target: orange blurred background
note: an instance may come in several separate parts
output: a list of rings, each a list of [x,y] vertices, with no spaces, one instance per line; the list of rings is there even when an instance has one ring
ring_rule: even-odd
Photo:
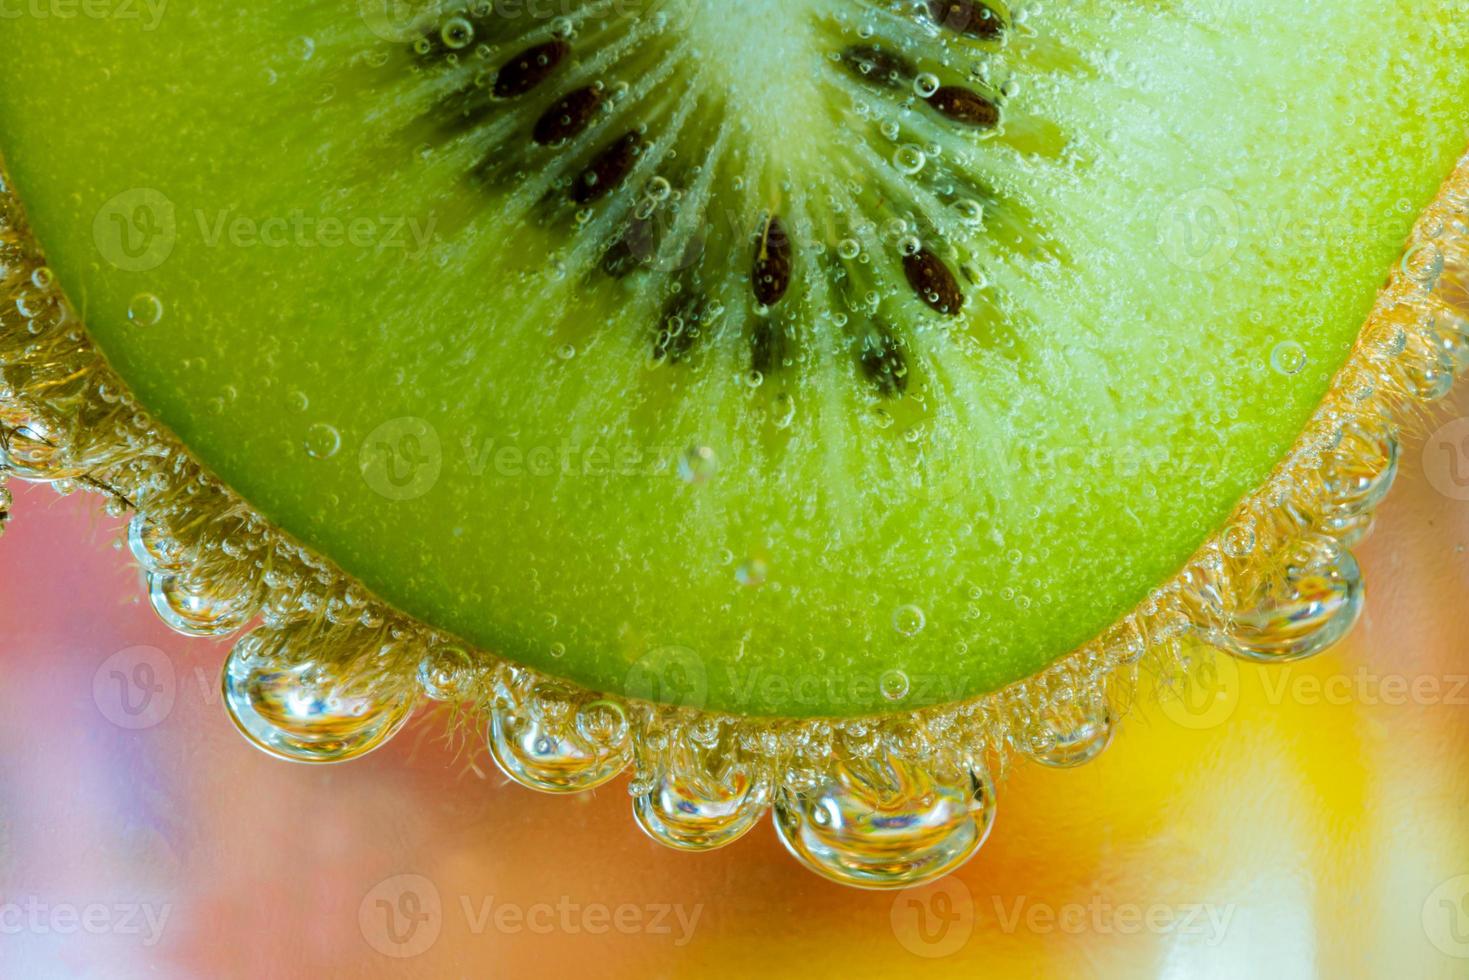
[[[1469,393],[1454,406],[1407,446],[1397,489],[1360,554],[1369,586],[1368,613],[1349,641],[1313,662],[1272,671],[1222,661],[1217,693],[1140,709],[1098,763],[1070,773],[1019,765],[1000,786],[998,822],[985,849],[955,877],[898,895],[847,890],[816,879],[784,854],[767,822],[725,851],[689,856],[660,848],[635,829],[622,783],[571,800],[546,797],[510,785],[485,761],[470,769],[432,721],[417,723],[381,752],[347,766],[314,768],[276,762],[245,744],[223,714],[216,683],[226,646],[170,634],[148,608],[115,521],[102,517],[98,499],[21,486],[0,557],[0,977],[212,977],[597,975],[607,977],[901,975],[1204,977],[1469,977],[1469,444]]]

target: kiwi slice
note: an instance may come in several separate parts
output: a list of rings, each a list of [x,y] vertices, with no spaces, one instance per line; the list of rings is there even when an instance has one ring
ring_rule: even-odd
[[[1302,655],[1348,626],[1361,595],[1347,545],[1391,477],[1393,413],[1453,375],[1459,322],[1426,314],[1455,268],[1453,195],[1438,199],[1436,257],[1403,264],[1391,305],[1378,290],[1463,150],[1469,126],[1469,22],[1455,3],[896,0],[564,1],[547,17],[522,4],[201,3],[151,20],[20,18],[0,32],[0,142],[14,198],[11,240],[45,251],[45,267],[10,265],[5,382],[33,411],[7,419],[13,469],[104,484],[141,509],[133,547],[155,570],[155,603],[185,629],[225,634],[266,608],[267,624],[247,637],[253,659],[349,661],[361,677],[403,673],[405,634],[433,640],[420,680],[431,694],[504,708],[536,677],[536,717],[496,718],[497,758],[541,789],[582,788],[670,738],[618,743],[630,703],[686,707],[714,726],[676,751],[711,753],[738,719],[825,719],[780,731],[830,736],[830,722],[961,705],[1010,727],[982,727],[989,752],[1059,712],[1079,717],[1039,755],[1069,765],[1104,745],[1110,716],[1075,700],[1161,639],[1186,633],[1261,659]],[[94,343],[124,389],[72,391],[20,337],[41,307],[73,345]],[[990,791],[981,776],[951,799],[900,758],[885,770],[857,752],[831,780],[858,794],[896,785],[969,816]],[[235,663],[225,687],[260,709],[241,725],[264,745],[290,719],[282,672],[263,682]],[[324,756],[349,756],[407,717],[402,698],[391,699],[313,742]],[[35,411],[62,404],[115,435],[64,444]],[[1096,640],[1122,637],[1061,684],[1008,696]],[[813,867],[841,864],[791,803],[788,840]],[[566,734],[581,690],[608,695]],[[1305,490],[1279,481],[1306,464],[1326,474]],[[753,775],[729,794],[764,800],[772,790]],[[881,884],[879,870],[846,868],[847,879]],[[1419,357],[1388,372],[1371,357]],[[1270,506],[1240,524],[1242,499]],[[1159,608],[1189,620],[1171,633]]]

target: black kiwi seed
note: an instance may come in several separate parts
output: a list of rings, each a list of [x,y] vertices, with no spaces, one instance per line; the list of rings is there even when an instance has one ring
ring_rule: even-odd
[[[929,103],[940,113],[949,119],[970,126],[990,128],[998,123],[1000,116],[999,108],[991,101],[971,90],[955,86],[945,86],[937,89],[929,99]]]
[[[576,90],[560,99],[540,116],[533,129],[533,139],[537,144],[548,145],[578,136],[589,125],[602,102],[600,90],[593,85]]]
[[[756,301],[765,306],[773,306],[783,298],[791,284],[792,266],[792,256],[790,240],[778,217],[773,216],[767,221],[756,246],[751,281]]]
[[[842,55],[842,62],[859,78],[872,84],[887,88],[896,88],[916,77],[916,68],[902,56],[877,46],[863,45],[846,48]]]
[[[883,397],[893,397],[906,392],[908,380],[907,364],[900,344],[886,325],[879,322],[873,324],[873,333],[867,337],[860,355],[860,364],[865,375]]]
[[[964,296],[952,272],[934,253],[925,248],[921,248],[912,254],[903,256],[904,272],[911,287],[926,304],[937,312],[951,316],[958,315],[964,304]]]
[[[928,0],[928,9],[933,20],[950,31],[985,40],[999,39],[1005,31],[1005,23],[999,14],[991,7],[977,0]]]
[[[643,144],[641,135],[634,131],[624,135],[599,153],[575,181],[571,193],[572,198],[577,204],[584,205],[597,201],[617,188],[626,178],[632,169]]]
[[[706,349],[732,341],[736,356],[762,377],[780,378],[806,361],[798,327],[830,292],[847,300],[843,331],[862,386],[882,398],[897,398],[920,386],[913,371],[916,335],[905,333],[908,320],[963,314],[969,290],[979,290],[968,232],[940,244],[937,228],[905,240],[897,257],[879,245],[867,262],[838,261],[846,250],[803,247],[798,256],[791,207],[768,199],[753,219],[743,205],[745,194],[725,202],[720,176],[727,165],[756,171],[734,188],[759,187],[774,174],[697,142],[716,130],[679,125],[674,133],[663,94],[628,87],[629,77],[648,70],[648,59],[582,63],[589,77],[571,83],[569,69],[599,36],[587,32],[574,48],[567,40],[494,42],[503,62],[487,91],[475,60],[455,46],[491,38],[497,22],[446,25],[411,46],[433,88],[429,122],[440,142],[458,138],[480,158],[470,176],[497,200],[512,181],[528,181],[536,196],[514,195],[507,200],[531,219],[577,227],[566,265],[587,285],[625,291],[642,313],[633,339],[659,363],[697,369]],[[951,66],[947,49],[958,40],[934,37],[942,30],[982,40],[1002,38],[1009,30],[1006,0],[903,0],[919,19],[907,21],[908,37],[840,35],[824,67],[849,95],[898,103],[904,112],[926,100],[931,124],[955,130],[997,127],[1005,115],[1001,97],[980,83],[939,84],[925,99],[914,98],[915,81],[930,62]],[[904,214],[921,212],[920,198],[932,195],[945,208],[961,202],[989,210],[1006,206],[999,193],[937,156],[908,199],[900,183],[882,185],[895,199],[853,190],[842,219],[858,231],[876,216],[868,207]],[[858,294],[901,296],[904,279],[923,307],[902,300],[903,312],[885,320],[859,313]],[[610,124],[614,91],[628,92],[626,109],[639,123]],[[747,273],[750,291],[743,302],[730,303],[723,286]],[[811,174],[835,198],[844,197],[833,174]],[[443,55],[441,64],[423,64],[429,53]],[[591,277],[604,275],[622,283],[592,283]],[[646,194],[636,185],[656,175]]]
[[[493,88],[494,96],[501,98],[510,98],[526,94],[547,79],[570,52],[570,46],[565,41],[555,40],[532,47],[511,58],[498,72]]]

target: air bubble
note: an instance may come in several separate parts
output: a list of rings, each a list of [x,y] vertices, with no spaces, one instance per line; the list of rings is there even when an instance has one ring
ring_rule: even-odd
[[[905,256],[910,256],[915,255],[921,250],[922,246],[920,239],[915,236],[906,236],[899,240],[898,246],[900,253]]]
[[[899,172],[909,176],[915,175],[922,171],[927,161],[926,155],[921,148],[913,144],[905,144],[896,151],[893,158],[893,164]]]
[[[314,459],[327,459],[336,455],[341,446],[341,434],[332,424],[319,422],[311,425],[307,431],[304,446],[307,455]]]
[[[237,643],[227,660],[223,683],[224,702],[234,724],[252,744],[271,755],[290,761],[315,764],[339,762],[361,757],[382,745],[401,729],[412,711],[414,700],[407,692],[365,689],[340,684],[326,671],[311,664],[289,665],[253,655],[259,644],[254,633]]]
[[[306,36],[302,36],[294,39],[290,42],[289,49],[293,57],[303,61],[311,60],[317,47],[313,38]]]
[[[739,584],[748,588],[756,588],[762,586],[766,581],[768,570],[766,562],[761,559],[755,558],[744,561],[737,567],[735,575],[736,579]]]
[[[794,420],[796,413],[796,403],[794,398],[787,393],[782,393],[776,397],[776,404],[772,419],[774,426],[779,429],[788,428]]]
[[[937,76],[931,73],[925,72],[920,74],[914,79],[913,87],[916,94],[920,97],[926,99],[931,97],[940,88],[940,81]]]
[[[474,39],[474,29],[472,24],[466,19],[462,17],[453,17],[446,22],[440,32],[440,36],[445,46],[451,50],[460,50],[471,44]]]
[[[1248,523],[1238,523],[1231,526],[1225,531],[1222,544],[1225,554],[1230,557],[1238,559],[1246,557],[1254,551],[1256,543],[1256,535],[1253,525]]]
[[[976,225],[982,223],[984,216],[984,208],[981,203],[970,199],[964,198],[956,201],[953,206],[962,219],[967,223]]]
[[[161,321],[164,311],[163,304],[159,297],[151,293],[140,293],[132,298],[127,309],[127,317],[130,323],[140,326],[152,326]]]
[[[910,679],[904,671],[897,669],[892,669],[883,673],[878,681],[883,698],[891,702],[898,702],[904,700],[910,692]]]
[[[714,450],[707,446],[693,446],[686,450],[678,464],[678,472],[681,479],[690,484],[703,484],[713,477],[717,469],[718,461]]]
[[[1301,372],[1307,364],[1307,355],[1303,346],[1295,341],[1283,341],[1275,346],[1271,352],[1270,361],[1272,368],[1282,375],[1293,376]]]
[[[423,657],[418,668],[418,680],[425,694],[433,700],[452,703],[465,700],[470,696],[476,673],[474,662],[467,650],[460,646],[451,644],[436,647]]]
[[[846,238],[839,242],[837,247],[837,251],[840,258],[850,261],[858,257],[861,252],[861,246],[859,242],[854,239]]]
[[[910,604],[899,607],[893,614],[893,625],[896,631],[904,636],[912,637],[918,635],[924,628],[926,624],[926,616],[922,609],[915,605]]]

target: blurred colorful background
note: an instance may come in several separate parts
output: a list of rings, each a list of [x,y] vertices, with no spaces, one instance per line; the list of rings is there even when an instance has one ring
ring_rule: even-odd
[[[1314,662],[1273,671],[1221,661],[1214,692],[1141,708],[1098,762],[1072,773],[1017,766],[1000,786],[998,821],[987,847],[955,877],[905,893],[867,893],[825,884],[785,856],[767,822],[731,848],[698,857],[664,850],[636,830],[621,783],[574,799],[547,798],[508,784],[484,759],[477,770],[432,721],[416,724],[381,752],[347,766],[314,768],[277,762],[247,745],[224,716],[216,684],[225,646],[170,634],[143,601],[138,577],[98,499],[21,486],[0,559],[0,977],[430,977],[594,974],[607,977],[984,975],[990,977],[1469,977],[1469,394],[1458,403],[1407,445],[1398,486],[1360,555],[1369,585],[1368,613],[1349,641]]]

